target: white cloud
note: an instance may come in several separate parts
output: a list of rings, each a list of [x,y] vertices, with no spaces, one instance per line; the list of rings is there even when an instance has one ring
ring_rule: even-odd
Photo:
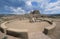
[[[35,10],[30,10],[32,11],[28,11],[27,13],[33,12]]]
[[[25,14],[25,12],[22,8],[18,7],[19,8],[11,8],[14,13],[17,14]]]
[[[48,4],[45,8],[48,10],[50,10],[55,9],[53,10],[60,8],[60,1],[57,2]]]
[[[32,6],[31,1],[26,1],[26,5],[31,6]]]
[[[42,0],[27,0],[32,2],[34,2],[32,1],[39,2],[44,1]]]
[[[4,10],[8,10],[11,11],[11,14],[25,14],[27,12],[20,7],[16,7],[16,8],[8,6],[3,7],[6,9]]]
[[[41,3],[40,7],[43,8],[45,8],[48,4],[50,0],[43,0],[39,3]]]
[[[25,14],[25,10],[21,9],[23,8],[18,7],[16,8],[10,7],[11,11],[13,11],[13,14]]]
[[[50,3],[45,7],[45,13],[49,12],[50,11],[51,11],[50,14],[55,14],[60,12],[60,1],[56,1],[58,2]]]
[[[30,8],[28,9],[33,9],[38,7],[39,8],[45,9],[43,8],[47,7],[45,6],[49,4],[47,3],[51,0],[27,0],[26,3],[27,6],[25,6]],[[33,7],[32,2],[37,2],[38,4],[38,6],[34,6]]]

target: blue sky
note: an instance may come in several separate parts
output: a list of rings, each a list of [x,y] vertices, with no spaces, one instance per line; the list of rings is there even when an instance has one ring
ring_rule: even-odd
[[[38,10],[42,13],[40,14],[60,14],[60,0],[0,0],[0,14],[22,14],[29,13],[31,12],[29,11]]]

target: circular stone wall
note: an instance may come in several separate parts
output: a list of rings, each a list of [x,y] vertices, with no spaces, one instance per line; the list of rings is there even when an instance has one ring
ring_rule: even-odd
[[[48,26],[54,26],[53,24],[51,25],[51,24],[50,25],[48,21],[34,22],[33,23],[30,23],[29,20],[11,20],[11,21],[7,21],[1,24],[1,28],[4,30],[6,29],[8,32],[7,33],[9,33],[10,36],[10,32],[13,36],[18,36],[19,35],[21,37],[25,39],[31,38],[30,36],[30,33],[34,34],[32,32],[39,32],[39,33],[44,31],[44,28],[48,27]],[[42,35],[44,34],[41,34],[40,38],[42,36],[43,37]],[[46,38],[45,36],[47,35],[44,35],[44,38]],[[36,35],[38,34],[36,33]],[[32,38],[34,38],[33,36]],[[49,36],[48,39],[49,39]],[[39,38],[37,37],[37,38]],[[19,34],[18,34],[19,33]],[[20,35],[21,35],[21,36]]]
[[[47,22],[38,22],[30,23],[29,20],[20,20],[22,21],[18,20],[15,20],[13,21],[8,22],[4,25],[8,28],[15,29],[16,30],[17,29],[23,31],[23,30],[27,30],[29,32],[34,32],[37,31],[35,32],[39,31],[43,31],[44,29],[44,27],[51,25]]]

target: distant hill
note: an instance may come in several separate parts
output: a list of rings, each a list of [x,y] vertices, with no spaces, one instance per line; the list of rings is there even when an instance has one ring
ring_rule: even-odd
[[[60,18],[60,14],[44,14],[51,18]]]
[[[48,16],[60,16],[60,14],[45,14]]]

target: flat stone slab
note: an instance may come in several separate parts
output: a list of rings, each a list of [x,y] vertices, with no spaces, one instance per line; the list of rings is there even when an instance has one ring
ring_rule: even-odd
[[[13,36],[7,35],[7,39],[20,39],[22,38],[18,38]],[[2,39],[4,36],[4,32],[3,34],[0,30],[0,39]]]
[[[51,25],[44,28],[50,30],[55,28],[56,26],[56,24],[54,23]]]
[[[46,35],[41,32],[32,32],[27,35],[29,36],[28,39],[52,39],[50,37]]]

